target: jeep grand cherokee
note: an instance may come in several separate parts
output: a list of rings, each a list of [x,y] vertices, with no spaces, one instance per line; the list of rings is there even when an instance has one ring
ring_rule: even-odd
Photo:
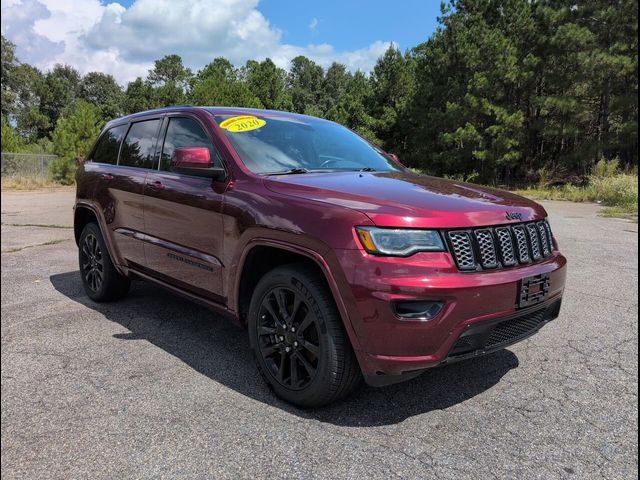
[[[277,395],[302,407],[322,406],[345,396],[363,380],[376,387],[415,377],[427,368],[492,352],[524,339],[558,316],[565,280],[565,258],[560,254],[542,206],[504,191],[412,173],[391,155],[338,124],[313,117],[274,111],[235,108],[173,107],[135,114],[108,123],[82,166],[78,169],[75,226],[81,276],[87,295],[97,302],[114,300],[127,294],[131,279],[144,279],[209,307],[246,328],[258,369]]]

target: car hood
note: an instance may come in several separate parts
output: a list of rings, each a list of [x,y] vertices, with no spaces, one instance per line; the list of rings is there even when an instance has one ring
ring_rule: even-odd
[[[456,181],[404,172],[329,172],[271,176],[265,177],[265,187],[280,194],[323,202],[360,211],[369,217],[376,225],[402,227],[432,227],[449,228],[496,225],[517,222],[519,217],[524,221],[544,218],[546,213],[542,206],[532,201],[505,191]]]

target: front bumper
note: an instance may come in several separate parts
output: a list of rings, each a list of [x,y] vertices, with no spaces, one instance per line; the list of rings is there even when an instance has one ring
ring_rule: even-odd
[[[557,250],[549,257],[538,263],[500,270],[466,273],[458,271],[449,253],[420,253],[407,258],[377,257],[355,249],[336,252],[336,258],[345,274],[346,285],[341,289],[353,331],[357,338],[356,351],[365,379],[372,385],[388,384],[414,377],[425,369],[459,359],[486,353],[523,339],[518,337],[513,342],[496,345],[489,349],[476,347],[469,356],[452,355],[454,346],[463,333],[479,325],[492,325],[528,312],[549,308],[548,318],[530,333],[535,333],[542,325],[558,314],[566,277],[566,260]],[[399,319],[391,309],[391,302],[399,300],[434,300],[446,302],[437,316],[428,321]],[[525,309],[518,308],[519,291],[521,278],[548,273],[550,281],[549,291],[543,302]]]

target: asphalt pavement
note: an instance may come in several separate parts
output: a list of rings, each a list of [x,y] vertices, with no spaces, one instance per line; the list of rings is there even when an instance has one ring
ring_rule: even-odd
[[[598,205],[544,201],[561,248],[569,260],[568,280],[561,316],[532,338],[498,353],[430,371],[409,382],[380,389],[366,388],[339,404],[316,410],[300,410],[279,400],[268,390],[251,361],[246,333],[207,310],[150,285],[136,282],[128,298],[116,303],[94,304],[85,296],[80,281],[72,225],[73,190],[2,192],[1,263],[1,478],[187,478],[191,479],[286,478],[493,478],[638,478],[638,225],[625,220],[598,217]]]

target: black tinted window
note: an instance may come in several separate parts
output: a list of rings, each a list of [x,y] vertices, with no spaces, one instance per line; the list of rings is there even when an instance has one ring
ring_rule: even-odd
[[[155,148],[160,120],[149,120],[133,123],[131,126],[122,146],[120,157],[119,165],[146,168],[154,168],[154,158]]]
[[[204,130],[196,120],[189,118],[171,118],[168,126],[161,157],[161,170],[169,170],[171,157],[176,147],[204,147],[209,148],[212,164],[217,165],[215,148]]]
[[[126,131],[127,125],[121,125],[110,129],[101,137],[95,149],[91,160],[94,162],[112,164],[116,164],[117,162],[119,148],[123,137]]]

